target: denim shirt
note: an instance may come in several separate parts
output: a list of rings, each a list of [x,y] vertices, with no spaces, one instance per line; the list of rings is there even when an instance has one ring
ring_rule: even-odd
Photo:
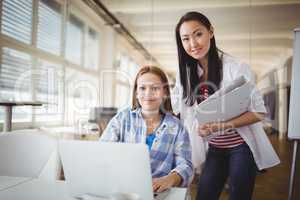
[[[176,117],[169,113],[166,113],[163,120],[155,130],[155,137],[150,152],[150,157],[152,177],[156,178],[167,175],[171,172],[177,172],[182,178],[182,182],[181,186],[187,186],[190,182],[193,175],[193,168],[191,158],[191,147],[188,133],[181,123]],[[126,108],[114,116],[109,122],[100,139],[100,141],[115,142],[138,143],[146,143],[147,129],[145,122],[141,114],[141,108],[134,109]]]

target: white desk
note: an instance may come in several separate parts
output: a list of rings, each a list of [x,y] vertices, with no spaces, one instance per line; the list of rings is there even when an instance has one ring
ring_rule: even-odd
[[[32,180],[23,182],[16,185],[12,187],[7,188],[4,190],[0,191],[0,199],[3,200],[74,200],[76,199],[70,196],[67,190],[66,183],[62,181],[51,182],[39,179],[34,179]],[[184,200],[186,193],[186,188],[173,188],[165,200]],[[1,179],[3,177],[0,177],[0,181]]]
[[[25,182],[29,181],[33,178],[21,177],[14,177],[4,176],[0,176],[0,191],[4,190],[10,187],[17,186],[15,185],[21,184]]]

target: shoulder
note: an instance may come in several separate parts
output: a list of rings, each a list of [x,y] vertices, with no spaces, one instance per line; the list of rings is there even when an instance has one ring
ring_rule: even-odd
[[[224,53],[223,58],[223,75],[224,79],[234,80],[240,76],[244,76],[247,79],[251,79],[251,71],[250,66],[246,63],[228,54]]]
[[[246,63],[242,61],[237,58],[230,55],[226,53],[224,53],[223,56],[223,65],[224,69],[229,68],[227,69],[239,70],[241,68],[248,67],[250,66]]]
[[[123,119],[123,118],[125,119],[133,115],[135,115],[135,110],[132,110],[131,107],[128,107],[124,108],[118,111],[118,113],[114,116],[119,119]]]

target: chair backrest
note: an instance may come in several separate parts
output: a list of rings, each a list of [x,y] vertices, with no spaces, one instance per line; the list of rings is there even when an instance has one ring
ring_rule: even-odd
[[[57,152],[57,139],[42,134],[38,134],[38,131],[33,132],[27,131],[19,131],[6,133],[0,135],[0,176],[27,177],[38,178],[42,173],[46,176],[43,168],[49,168],[47,166],[53,157],[55,158],[55,152]]]

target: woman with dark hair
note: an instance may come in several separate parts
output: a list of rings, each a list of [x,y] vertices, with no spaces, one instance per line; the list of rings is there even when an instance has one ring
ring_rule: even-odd
[[[179,113],[182,120],[189,132],[192,146],[192,158],[194,166],[199,173],[202,168],[198,186],[197,199],[202,200],[214,200],[218,199],[227,178],[229,177],[229,191],[231,200],[247,200],[251,199],[255,181],[257,167],[261,169],[267,168],[278,164],[279,160],[263,130],[260,122],[266,112],[261,95],[255,87],[251,94],[251,105],[249,105],[247,112],[230,120],[219,122],[218,120],[209,123],[198,125],[195,115],[195,110],[198,104],[202,102],[217,90],[229,84],[238,77],[243,76],[247,80],[255,84],[252,74],[248,65],[240,62],[217,48],[215,38],[213,27],[207,17],[200,13],[196,12],[187,12],[179,21],[176,27],[176,39],[178,51],[179,71],[177,78],[175,87],[172,92],[172,100],[174,112]],[[215,132],[220,133],[208,141],[208,151],[205,159],[206,146],[203,139]],[[203,170],[202,164],[205,160]]]
[[[182,186],[186,187],[190,182],[193,174],[193,169],[191,159],[191,150],[189,137],[186,130],[178,119],[173,114],[170,98],[170,91],[167,76],[160,68],[152,66],[145,66],[140,69],[136,76],[134,83],[132,101],[132,106],[122,110],[111,119],[107,127],[101,137],[99,141],[138,143],[144,143],[148,145],[150,155],[151,169],[153,180],[153,188],[154,192],[161,192],[173,186]]]

